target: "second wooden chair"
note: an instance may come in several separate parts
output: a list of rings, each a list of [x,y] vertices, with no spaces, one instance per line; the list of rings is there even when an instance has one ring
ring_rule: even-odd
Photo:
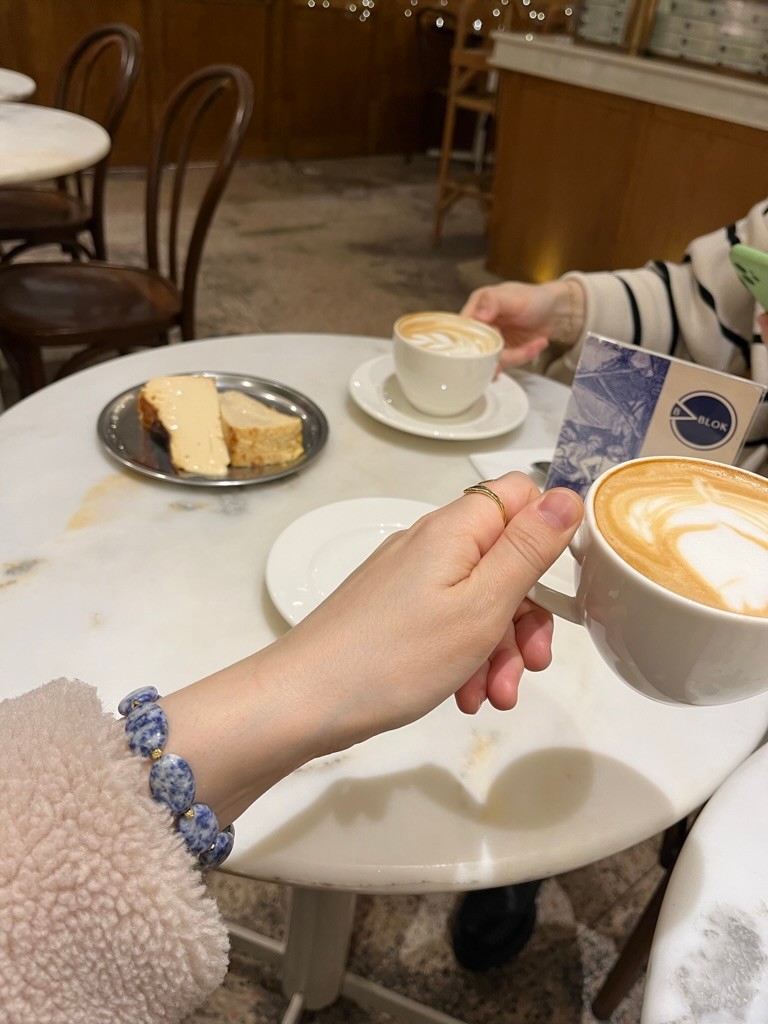
[[[98,259],[107,259],[103,216],[105,187],[110,153],[93,170],[88,190],[84,172],[80,172],[58,180],[57,188],[0,188],[0,242],[16,243],[0,258],[0,263],[9,262],[32,247],[55,244],[75,258],[94,256]],[[140,70],[142,51],[141,39],[135,29],[123,24],[108,24],[97,29],[83,38],[66,59],[57,83],[54,107],[93,117],[100,122],[113,140],[123,118]],[[83,243],[83,236],[90,235],[88,248]]]
[[[181,83],[168,102],[155,143],[146,181],[146,267],[133,267],[94,261],[83,263],[16,263],[0,268],[0,348],[17,380],[22,398],[47,384],[42,351],[48,348],[77,346],[77,351],[66,359],[56,375],[56,380],[110,354],[168,343],[170,330],[179,328],[183,340],[194,338],[197,279],[205,240],[215,210],[235,164],[253,110],[253,85],[245,70],[233,65],[207,67]],[[196,211],[184,260],[180,258],[181,207],[188,166],[203,116],[210,122],[212,113],[217,114],[217,124],[226,128],[213,171]],[[173,162],[167,237],[167,269],[161,270],[160,220],[163,172]],[[228,121],[220,110],[229,106]]]

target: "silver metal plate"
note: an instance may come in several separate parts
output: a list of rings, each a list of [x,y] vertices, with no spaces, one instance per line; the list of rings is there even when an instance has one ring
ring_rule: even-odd
[[[308,398],[292,388],[270,380],[237,374],[202,371],[177,376],[205,376],[213,379],[219,391],[238,390],[264,403],[279,412],[300,417],[303,422],[303,455],[291,463],[258,467],[230,467],[225,476],[213,478],[178,471],[172,466],[167,448],[151,433],[142,427],[138,411],[138,399],[143,383],[136,385],[112,399],[102,410],[97,423],[97,434],[106,451],[120,463],[142,474],[172,483],[195,486],[240,486],[266,482],[300,471],[316,458],[328,439],[328,422],[322,410]]]

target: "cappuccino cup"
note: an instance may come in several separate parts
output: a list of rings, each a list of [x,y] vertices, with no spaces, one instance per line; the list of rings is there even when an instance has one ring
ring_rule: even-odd
[[[643,694],[663,702],[685,705],[720,705],[747,698],[768,690],[768,479],[735,467],[694,458],[669,456],[636,459],[611,468],[596,479],[586,495],[584,519],[571,545],[577,594],[569,596],[537,582],[529,595],[535,602],[559,616],[585,627],[604,661],[624,681]]]
[[[467,410],[481,397],[493,378],[503,346],[503,339],[496,329],[467,317],[445,312],[418,312],[401,317],[395,322],[393,334],[393,349],[396,377],[406,399],[419,411],[432,416],[445,417],[457,415]]]

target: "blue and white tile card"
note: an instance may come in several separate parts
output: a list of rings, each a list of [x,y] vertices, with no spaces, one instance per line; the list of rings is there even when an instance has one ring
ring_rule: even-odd
[[[611,466],[638,457],[681,454],[724,463],[735,463],[765,390],[758,383],[595,335],[586,336],[546,484],[547,488],[564,485],[584,495],[594,479]]]

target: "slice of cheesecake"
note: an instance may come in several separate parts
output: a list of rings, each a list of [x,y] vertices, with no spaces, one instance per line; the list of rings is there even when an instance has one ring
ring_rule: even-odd
[[[220,477],[226,474],[230,459],[223,435],[217,388],[213,379],[201,376],[189,375],[153,378],[141,388],[138,405],[141,422],[145,428],[159,433],[167,442],[172,465],[178,470],[202,476]]]
[[[283,414],[260,401],[238,391],[225,391],[219,397],[224,437],[229,451],[231,463],[233,467],[282,465],[295,461],[303,454],[302,419],[297,416]]]

